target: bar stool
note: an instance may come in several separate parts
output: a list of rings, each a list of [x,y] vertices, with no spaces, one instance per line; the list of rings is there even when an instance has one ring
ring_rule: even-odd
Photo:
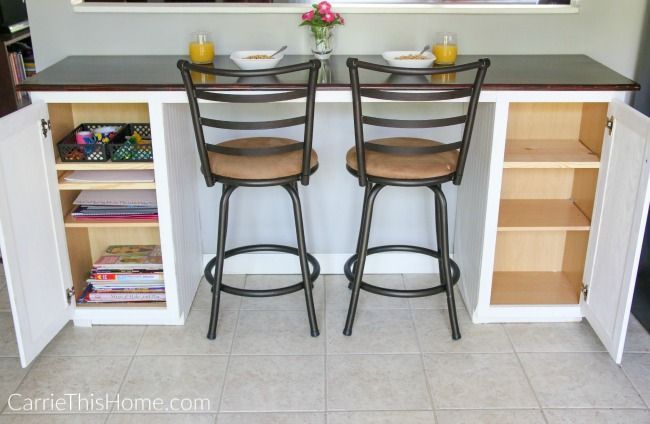
[[[361,61],[355,58],[348,58],[347,63],[349,70],[352,93],[355,135],[355,146],[346,153],[347,170],[358,178],[359,185],[365,188],[360,230],[355,254],[345,263],[344,272],[351,284],[352,293],[343,335],[351,336],[360,290],[380,295],[405,298],[431,296],[442,292],[446,293],[453,340],[461,338],[457,317],[453,289],[460,276],[460,271],[456,263],[449,258],[449,248],[446,199],[440,185],[450,181],[460,186],[471,138],[480,91],[490,63],[489,59],[481,59],[476,62],[451,67],[418,69],[384,66]],[[435,219],[438,250],[408,245],[387,245],[368,248],[373,206],[378,193],[386,186],[413,187],[426,187],[432,190],[435,196]],[[367,255],[392,251],[419,253],[438,259],[441,284],[430,288],[414,290],[401,290],[378,287],[362,281]],[[362,113],[362,97],[403,102],[414,101],[439,101],[469,97],[467,113],[459,116],[424,120],[401,120],[367,116]],[[418,90],[406,92],[392,91],[361,84],[359,78],[359,69],[375,72],[412,76],[435,75],[475,71],[473,82],[466,87],[436,92]],[[462,141],[445,144],[427,139],[407,137],[386,138],[366,141],[364,137],[364,125],[398,128],[432,128],[464,124]]]
[[[272,69],[249,71],[220,69],[192,64],[185,60],[180,60],[177,65],[181,72],[188,97],[202,173],[209,188],[220,182],[222,187],[219,212],[217,251],[215,256],[207,265],[204,272],[207,281],[213,285],[211,314],[207,339],[215,339],[219,312],[220,292],[247,297],[267,297],[283,295],[304,290],[308,318],[312,337],[319,335],[312,294],[313,283],[320,275],[320,266],[317,260],[306,251],[303,221],[297,183],[308,186],[311,174],[318,168],[318,157],[312,146],[313,124],[317,76],[320,65],[319,60]],[[238,187],[262,187],[281,186],[288,192],[292,201],[297,240],[297,248],[282,245],[262,244],[243,246],[226,251],[225,246],[228,221],[229,198]],[[299,257],[302,276],[301,282],[280,288],[261,290],[242,289],[222,284],[224,260],[235,255],[261,251],[272,251],[293,254]],[[198,99],[207,102],[243,103],[267,103],[297,99],[306,98],[306,110],[304,115],[292,118],[269,121],[243,122],[224,121],[202,115]],[[298,88],[275,93],[261,94],[233,94],[220,92],[196,86],[192,79],[192,73],[241,78],[256,77],[271,77],[308,70],[307,82]],[[210,145],[205,140],[204,127],[234,130],[261,130],[289,127],[304,124],[304,137],[301,142],[291,139],[276,137],[260,137],[240,138]],[[310,273],[309,262],[313,268]]]

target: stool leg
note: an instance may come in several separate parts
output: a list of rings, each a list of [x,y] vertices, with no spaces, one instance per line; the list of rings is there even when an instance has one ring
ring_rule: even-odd
[[[384,186],[375,183],[369,190],[364,203],[364,209],[362,212],[362,227],[360,231],[357,262],[356,270],[346,322],[343,334],[349,337],[352,333],[352,329],[356,312],[360,290],[367,254],[368,244],[370,232],[372,213],[375,199],[379,192]]]
[[[435,212],[436,218],[436,228],[438,248],[440,256],[439,259],[439,271],[441,280],[446,288],[447,302],[450,322],[452,333],[452,339],[457,340],[461,338],[458,322],[454,296],[454,290],[452,282],[449,258],[448,224],[447,219],[447,208],[446,199],[439,185],[430,187],[435,194],[436,204]]]
[[[312,338],[319,336],[319,331],[314,307],[312,290],[313,284],[310,280],[310,273],[307,259],[307,255],[301,207],[297,184],[283,186],[289,194],[292,199],[295,223],[300,263],[302,273],[307,311]]]
[[[358,268],[358,260],[360,253],[360,248],[362,240],[362,230],[364,227],[364,212],[367,206],[368,198],[369,193],[371,188],[369,184],[367,184],[364,189],[364,197],[362,209],[362,215],[359,232],[357,244],[355,251],[357,255],[357,261],[353,265],[352,271],[355,276]],[[350,281],[348,285],[348,289],[352,289],[353,281]]]
[[[236,186],[224,186],[220,202],[218,230],[217,253],[216,251],[215,272],[214,285],[212,289],[212,300],[211,313],[207,338],[211,340],[216,339],[216,334],[218,319],[222,278],[223,276],[223,267],[225,256],[225,246],[227,227],[229,202],[229,198],[236,188]]]

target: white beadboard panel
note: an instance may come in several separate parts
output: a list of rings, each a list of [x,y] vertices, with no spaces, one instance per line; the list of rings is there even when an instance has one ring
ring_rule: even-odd
[[[486,279],[485,252],[486,244],[490,242],[490,238],[485,235],[492,231],[491,226],[496,226],[493,209],[494,205],[490,198],[494,196],[494,190],[490,190],[491,176],[496,170],[493,166],[493,151],[494,119],[496,107],[496,103],[480,103],[477,113],[472,140],[465,168],[463,180],[457,191],[456,210],[456,223],[454,245],[453,251],[461,272],[460,289],[471,315],[476,311],[479,303],[481,286],[490,282]]]
[[[150,105],[153,142],[159,137],[153,151],[161,155],[156,158],[156,182],[157,180],[161,235],[164,258],[166,283],[168,288],[168,308],[178,308],[178,314],[187,316],[202,274],[201,257],[200,225],[196,185],[197,157],[188,105],[170,105],[155,103]],[[164,149],[159,149],[162,144]]]

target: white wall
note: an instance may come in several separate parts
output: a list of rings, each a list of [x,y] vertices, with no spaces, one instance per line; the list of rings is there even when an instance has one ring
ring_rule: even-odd
[[[634,74],[647,0],[582,0],[580,14],[558,15],[438,15],[431,14],[381,15],[348,14],[346,26],[338,31],[337,52],[341,54],[376,53],[391,49],[414,48],[431,42],[436,31],[451,30],[459,33],[461,53],[476,54],[508,54],[585,53],[629,77]],[[202,29],[213,31],[218,53],[226,54],[234,50],[254,48],[270,48],[289,43],[288,53],[308,53],[308,38],[305,28],[298,28],[299,16],[292,14],[283,15],[183,14],[93,14],[73,12],[69,0],[27,0],[28,9],[36,53],[37,67],[41,69],[69,55],[118,54],[184,54],[190,32]]]

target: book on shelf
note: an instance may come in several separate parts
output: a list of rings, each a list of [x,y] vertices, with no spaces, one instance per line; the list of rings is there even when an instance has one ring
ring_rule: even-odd
[[[159,245],[114,245],[108,247],[103,255],[94,262],[93,269],[98,270],[105,269],[126,271],[135,269],[142,270],[158,270],[162,271],[162,255]]]
[[[144,190],[82,190],[73,203],[74,205],[89,206],[138,206],[157,207],[157,203],[155,190],[150,189]]]
[[[158,216],[158,211],[156,201],[155,190],[114,190],[110,191],[94,190],[83,190],[72,203],[76,206],[70,214],[71,218],[75,221],[85,222],[100,221],[119,221],[129,220],[150,221],[157,222]]]
[[[165,286],[160,245],[110,245],[99,259],[95,260],[86,282],[86,287],[83,294],[79,299],[79,303],[112,303],[145,302],[158,302],[165,301]]]
[[[161,302],[166,300],[166,295],[164,291],[145,291],[141,292],[133,291],[129,292],[125,291],[123,292],[117,291],[103,292],[94,290],[93,286],[89,285],[81,296],[80,303],[110,303],[143,302]]]
[[[154,182],[154,170],[126,170],[114,171],[110,170],[106,171],[92,170],[78,170],[67,173],[64,177],[65,182],[92,183],[147,183]]]

